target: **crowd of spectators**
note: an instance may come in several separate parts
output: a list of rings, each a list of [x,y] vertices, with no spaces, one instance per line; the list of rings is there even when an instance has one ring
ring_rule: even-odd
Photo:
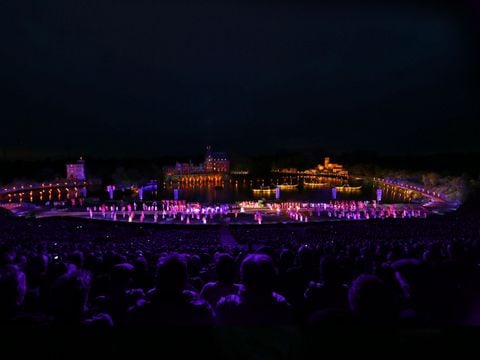
[[[32,330],[64,333],[103,334],[94,338],[122,350],[124,345],[115,337],[160,332],[170,329],[195,332],[195,338],[202,339],[202,344],[218,345],[220,357],[236,358],[250,348],[236,344],[238,340],[264,329],[276,331],[272,345],[265,340],[258,347],[279,347],[279,358],[297,357],[313,338],[302,336],[304,331],[345,337],[352,334],[392,334],[392,339],[404,330],[435,329],[480,325],[480,232],[476,217],[452,215],[425,219],[384,220],[311,224],[230,226],[229,230],[238,243],[234,247],[222,245],[221,226],[191,227],[169,227],[62,219],[31,220],[2,217],[0,223],[0,329],[12,333]],[[253,345],[251,351],[261,351]]]

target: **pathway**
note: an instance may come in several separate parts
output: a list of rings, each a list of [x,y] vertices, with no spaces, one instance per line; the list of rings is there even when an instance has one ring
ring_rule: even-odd
[[[238,247],[239,245],[231,233],[229,229],[228,225],[222,225],[220,229],[220,241],[222,245],[222,246],[230,248]]]

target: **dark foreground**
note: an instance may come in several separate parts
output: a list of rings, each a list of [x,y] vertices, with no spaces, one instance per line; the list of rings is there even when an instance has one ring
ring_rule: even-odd
[[[159,227],[135,224],[119,224],[60,219],[26,220],[2,216],[0,220],[0,326],[5,352],[9,347],[20,357],[30,352],[53,357],[125,356],[130,357],[181,357],[190,354],[196,357],[241,359],[248,358],[319,358],[332,351],[339,355],[355,352],[383,355],[407,354],[421,347],[432,355],[441,354],[448,349],[458,351],[474,345],[480,318],[480,235],[477,214],[460,212],[444,217],[421,219],[344,222],[305,225],[180,227]],[[384,345],[390,348],[390,354],[379,351]]]

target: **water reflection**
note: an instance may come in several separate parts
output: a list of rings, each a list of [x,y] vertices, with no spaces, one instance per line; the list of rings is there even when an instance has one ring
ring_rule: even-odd
[[[344,181],[336,179],[315,179],[292,177],[277,177],[279,178],[237,179],[231,179],[209,183],[186,182],[182,183],[159,183],[158,187],[150,191],[144,191],[144,200],[150,200],[173,199],[174,189],[179,188],[179,199],[189,202],[212,203],[228,203],[265,199],[273,201],[276,197],[275,187],[280,186],[280,201],[302,201],[323,202],[331,200],[333,187],[341,186]],[[0,200],[12,203],[22,202],[41,203],[48,201],[69,201],[81,198],[84,190],[75,186],[69,187],[59,187],[10,193],[2,196]],[[373,182],[365,181],[349,184],[357,186],[361,185],[361,191],[344,192],[338,191],[336,196],[337,200],[376,200],[376,191],[379,186]],[[410,202],[420,195],[416,192],[402,189],[389,185],[382,185],[382,202],[391,203]],[[101,186],[93,189],[88,188],[89,194],[103,202],[108,199],[108,194]],[[129,201],[138,198],[138,194],[127,191],[115,191],[115,199]],[[263,186],[270,188],[274,191],[260,192],[252,191]]]
[[[284,177],[275,179],[234,179],[214,184],[183,183],[177,184],[163,184],[156,192],[144,193],[144,200],[172,199],[174,189],[179,188],[179,198],[191,202],[214,203],[230,203],[244,201],[265,199],[274,200],[276,196],[275,187],[280,184],[280,200],[285,201],[331,201],[331,188],[343,185],[343,180],[333,179],[322,179],[322,186],[310,186],[304,184],[304,180],[296,177]],[[370,182],[364,182],[360,184],[352,184],[362,186],[361,190],[348,192],[337,192],[337,200],[375,200],[377,186]],[[385,189],[382,201],[386,203],[407,202],[413,200],[413,195],[399,189]],[[272,191],[252,191],[262,187],[274,189]]]

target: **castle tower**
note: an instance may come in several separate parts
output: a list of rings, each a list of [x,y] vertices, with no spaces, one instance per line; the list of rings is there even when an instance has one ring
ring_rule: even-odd
[[[327,169],[328,169],[329,163],[330,163],[330,159],[329,157],[325,157],[324,162],[324,168]]]
[[[86,180],[85,169],[85,161],[81,157],[76,163],[70,164],[66,164],[66,168],[67,178],[69,180],[81,181],[85,181]]]

